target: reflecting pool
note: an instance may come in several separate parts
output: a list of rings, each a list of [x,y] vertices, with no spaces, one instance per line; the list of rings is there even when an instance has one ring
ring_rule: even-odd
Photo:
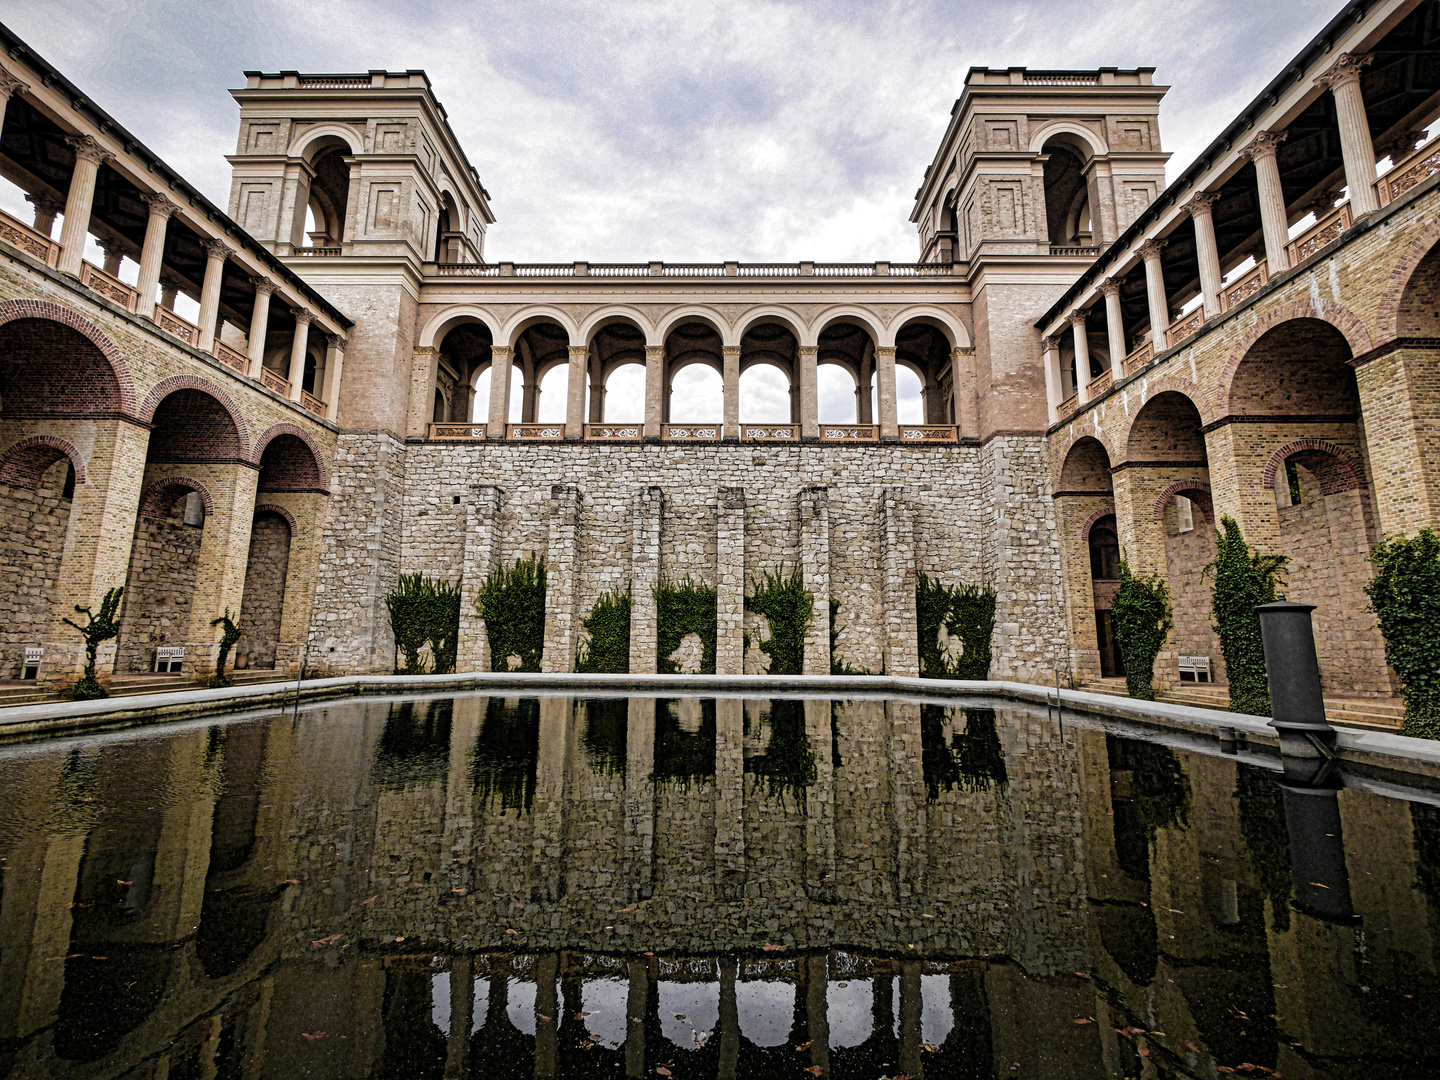
[[[880,700],[466,697],[367,702],[0,747],[0,1077],[228,1078],[781,1077],[1430,1077],[1440,1072],[1440,796],[1436,782],[1404,773],[1352,772],[1321,764],[1287,773],[1260,749],[1019,707],[951,706]]]

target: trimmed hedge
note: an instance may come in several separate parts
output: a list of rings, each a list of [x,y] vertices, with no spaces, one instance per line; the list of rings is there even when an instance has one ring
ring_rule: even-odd
[[[518,560],[511,568],[499,568],[487,577],[476,597],[476,612],[484,620],[490,645],[492,671],[507,671],[510,656],[519,657],[519,671],[540,672],[543,651],[546,595],[546,568],[541,560]]]

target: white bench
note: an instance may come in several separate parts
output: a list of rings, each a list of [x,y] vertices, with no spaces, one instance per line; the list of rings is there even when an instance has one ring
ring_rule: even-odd
[[[22,679],[31,680],[38,678],[38,670],[43,658],[43,647],[25,647]]]
[[[1213,683],[1211,671],[1210,660],[1209,656],[1188,656],[1180,655],[1178,661],[1180,682]]]
[[[184,660],[185,650],[183,646],[175,646],[165,647],[156,648],[155,666],[154,670],[158,673],[180,673]]]

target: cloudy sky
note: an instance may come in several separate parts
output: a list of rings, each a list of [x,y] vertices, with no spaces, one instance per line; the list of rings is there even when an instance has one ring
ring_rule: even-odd
[[[1157,80],[1174,86],[1161,109],[1162,133],[1172,178],[1341,6],[1340,0],[834,0],[670,0],[534,0],[530,3],[334,0],[0,0],[0,19],[221,206],[226,205],[238,112],[226,89],[243,84],[244,69],[332,71],[424,68],[490,194],[497,221],[488,235],[486,258],[523,261],[914,260],[918,249],[907,214],[970,65],[1051,67],[1154,66]]]

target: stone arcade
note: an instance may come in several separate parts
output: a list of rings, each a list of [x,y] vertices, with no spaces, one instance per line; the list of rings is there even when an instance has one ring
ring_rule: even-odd
[[[1120,549],[1139,572],[1165,572],[1176,600],[1176,631],[1158,680],[1178,681],[1177,655],[1208,657],[1223,678],[1200,571],[1214,549],[1207,525],[1232,515],[1255,545],[1292,557],[1291,592],[1312,600],[1328,692],[1392,695],[1380,638],[1362,609],[1367,554],[1383,536],[1440,524],[1439,150],[1421,138],[1440,113],[1436,0],[1355,0],[1167,187],[1152,70],[972,69],[914,203],[918,263],[519,264],[486,259],[489,198],[422,72],[246,73],[228,211],[213,206],[7,30],[2,37],[0,171],[35,206],[33,224],[0,217],[0,675],[20,675],[26,648],[44,646],[41,681],[60,687],[77,678],[83,653],[62,617],[126,583],[121,637],[102,657],[106,673],[152,671],[157,647],[183,645],[193,670],[214,659],[216,615],[239,612],[245,666],[336,673],[393,669],[384,597],[403,572],[463,579],[460,669],[491,667],[473,593],[489,569],[534,552],[550,567],[544,669],[572,671],[580,621],[604,590],[633,584],[632,671],[657,669],[653,584],[688,577],[719,590],[719,672],[759,671],[763,656],[744,650],[746,581],[799,566],[816,601],[805,671],[828,672],[827,601],[840,601],[840,653],[855,666],[915,674],[915,573],[989,585],[999,594],[993,677],[1078,683],[1116,673],[1108,613]],[[741,413],[740,383],[757,365],[779,370],[791,387],[788,423],[759,423]],[[673,380],[695,364],[719,378],[707,423],[671,422]],[[818,422],[821,366],[843,370],[856,387],[853,423]],[[628,364],[644,375],[643,418],[620,422],[605,387]],[[903,367],[921,383],[924,423],[900,423],[895,380]],[[537,422],[541,393],[563,395],[564,422]],[[103,267],[82,259],[87,232],[105,253]],[[194,322],[175,312],[178,294],[199,305]]]

